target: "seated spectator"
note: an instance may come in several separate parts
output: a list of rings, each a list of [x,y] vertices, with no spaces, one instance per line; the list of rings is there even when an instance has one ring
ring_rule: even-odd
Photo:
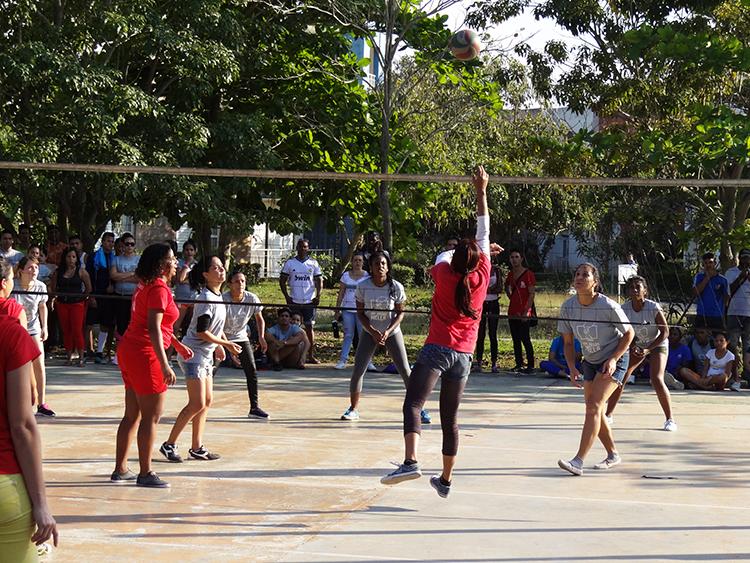
[[[694,337],[689,340],[688,343],[693,361],[693,370],[699,374],[704,372],[704,367],[706,363],[706,355],[713,347],[708,329],[700,328],[695,331]]]
[[[694,279],[693,292],[696,297],[697,313],[695,324],[696,328],[707,328],[715,330],[724,330],[724,311],[729,299],[729,286],[727,278],[720,274],[717,269],[716,261],[712,253],[707,253],[702,256],[703,271],[698,273]]]
[[[12,267],[15,267],[24,255],[23,253],[13,248],[14,240],[14,234],[8,230],[3,230],[0,236],[0,257],[4,258]]]
[[[268,348],[267,353],[271,360],[273,369],[278,372],[284,367],[291,368],[304,369],[305,360],[310,343],[305,337],[305,331],[298,325],[292,323],[292,314],[289,308],[283,307],[278,310],[277,324],[267,329],[265,335]]]
[[[563,336],[556,336],[553,340],[550,346],[548,360],[545,360],[540,363],[540,368],[553,376],[560,376],[566,378],[570,377],[570,370],[567,364],[564,354]],[[580,372],[581,368],[582,350],[580,342],[574,338],[574,343],[576,355],[576,367]]]
[[[708,351],[706,355],[706,361],[704,366],[704,370],[700,376],[689,370],[682,370],[681,375],[688,383],[692,387],[703,390],[707,390],[722,391],[726,385],[733,373],[735,360],[734,354],[728,350],[729,339],[726,333],[722,331],[714,333],[714,340],[715,348]]]

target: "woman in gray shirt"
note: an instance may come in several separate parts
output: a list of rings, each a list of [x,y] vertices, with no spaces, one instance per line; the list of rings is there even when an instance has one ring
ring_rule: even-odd
[[[575,457],[570,460],[558,460],[559,467],[575,475],[583,475],[583,461],[598,436],[607,452],[607,457],[601,463],[594,465],[594,469],[608,469],[620,463],[620,458],[613,439],[611,429],[603,415],[607,400],[623,383],[629,360],[628,349],[634,335],[628,319],[618,304],[601,293],[599,270],[589,262],[576,267],[573,284],[577,294],[564,302],[561,308],[558,329],[563,338],[566,362],[570,367],[570,378],[573,385],[580,388],[580,374],[576,366],[575,337],[580,341],[583,351],[582,374],[586,411],[579,449]]]

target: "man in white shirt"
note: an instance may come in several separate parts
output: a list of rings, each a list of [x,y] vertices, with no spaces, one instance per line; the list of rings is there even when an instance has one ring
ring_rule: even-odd
[[[750,347],[750,249],[742,249],[739,254],[739,266],[731,268],[724,274],[729,284],[730,298],[727,313],[727,324],[730,340],[730,350],[734,352],[738,359],[742,358]],[[738,347],[741,340],[741,348]],[[746,372],[748,366],[744,366]]]
[[[314,332],[313,328],[315,323],[316,308],[319,304],[322,287],[322,272],[318,262],[309,256],[309,241],[301,238],[297,243],[296,248],[297,252],[296,256],[287,260],[282,268],[279,280],[280,288],[285,299],[294,312],[298,312],[302,315],[307,336],[310,343],[310,349],[308,355],[308,363],[316,364],[320,362],[314,356]]]
[[[10,230],[3,230],[0,236],[0,256],[3,258],[14,268],[24,255],[23,253],[13,249],[14,235]]]

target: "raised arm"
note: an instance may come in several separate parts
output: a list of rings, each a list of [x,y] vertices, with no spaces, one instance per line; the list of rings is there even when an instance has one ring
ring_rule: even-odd
[[[489,256],[490,254],[489,229],[490,231],[487,197],[487,187],[489,180],[489,175],[480,164],[475,170],[472,176],[472,182],[476,191],[476,206],[477,220],[476,239],[482,251]]]

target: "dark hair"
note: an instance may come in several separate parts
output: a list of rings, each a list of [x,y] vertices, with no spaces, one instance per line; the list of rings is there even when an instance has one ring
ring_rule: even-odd
[[[7,260],[0,256],[0,279],[6,280],[13,277],[13,268],[11,264]]]
[[[18,271],[23,270],[28,263],[28,262],[32,262],[38,264],[37,260],[28,256],[24,256],[18,263]]]
[[[116,237],[115,233],[110,231],[107,231],[102,234],[101,239],[103,239],[106,237],[110,237],[114,239],[116,239]]]
[[[58,269],[60,269],[61,274],[66,271],[66,263],[67,255],[72,252],[76,254],[77,261],[80,257],[80,256],[75,248],[71,247],[67,247],[60,255],[60,260],[58,265]]]
[[[186,246],[192,246],[197,252],[197,246],[193,239],[189,238],[183,243],[182,247],[183,251],[185,250]]]
[[[712,333],[713,338],[715,338],[720,335],[724,337],[725,340],[729,341],[729,337],[727,332],[723,330],[714,330]]]
[[[390,257],[386,251],[380,250],[372,253],[369,259],[370,272],[374,271],[373,270],[373,263],[382,256],[386,260],[387,268],[386,276],[386,280],[389,286],[389,297],[392,298],[395,296],[395,286],[393,282],[392,273],[392,265]]]
[[[135,239],[135,238],[133,234],[129,232],[125,232],[120,236],[120,240],[122,240],[126,238],[132,238],[134,241]]]
[[[242,274],[244,275],[244,272],[241,270],[236,268],[231,271],[231,272],[227,278],[227,281],[232,282],[232,281],[235,275]]]
[[[11,230],[5,229],[0,232],[0,237],[6,234],[10,234],[14,239],[15,237],[15,235]]]
[[[670,328],[670,332],[672,331],[676,331],[679,335],[681,338],[683,335],[683,331],[681,327],[679,326],[673,326]]]
[[[135,272],[135,274],[143,284],[150,284],[162,275],[164,262],[171,249],[170,245],[163,243],[155,243],[146,247],[140,257]]]
[[[475,239],[464,238],[459,241],[456,247],[450,264],[453,271],[462,276],[455,287],[454,301],[455,307],[464,315],[473,319],[477,319],[478,315],[477,311],[471,307],[471,289],[468,276],[470,272],[474,271],[480,262],[481,254],[481,250]]]
[[[277,318],[281,316],[284,313],[288,313],[291,318],[292,314],[292,310],[287,307],[280,307],[277,311]]]
[[[645,278],[639,275],[635,275],[627,279],[625,285],[625,290],[627,291],[631,290],[633,286],[637,284],[641,284],[646,290],[646,294],[648,295],[648,284]]]
[[[202,258],[191,270],[188,277],[190,286],[193,290],[200,291],[205,285],[205,278],[203,277],[203,273],[208,271],[210,267],[212,259],[216,258],[221,262],[221,257],[215,254],[211,254]]]
[[[603,292],[603,287],[601,283],[601,279],[599,271],[597,267],[593,264],[589,262],[584,262],[577,265],[573,272],[574,279],[576,274],[580,268],[585,267],[589,268],[591,271],[595,281],[594,291],[601,293]]]
[[[42,248],[41,245],[34,243],[32,244],[30,244],[27,249],[27,253],[29,253],[30,252],[32,248],[38,248],[40,251],[40,255],[44,253]]]
[[[71,234],[68,238],[68,240],[69,242],[76,239],[82,240],[79,234]]]
[[[714,253],[710,252],[706,252],[708,253],[704,253],[701,257],[701,260],[714,259],[715,259],[715,257]]]

